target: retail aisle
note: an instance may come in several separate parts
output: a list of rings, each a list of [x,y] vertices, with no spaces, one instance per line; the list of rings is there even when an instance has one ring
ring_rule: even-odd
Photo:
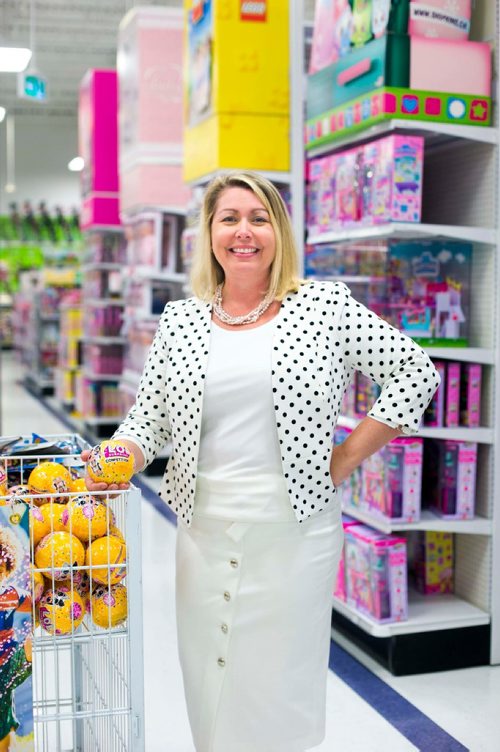
[[[425,752],[497,752],[500,748],[500,667],[473,669],[422,676],[394,677],[359,653],[360,663],[351,657],[352,648],[347,652],[332,642],[332,664],[335,671],[328,672],[327,739],[313,752],[409,752],[416,749]],[[143,533],[143,554],[145,665],[146,752],[193,752],[184,704],[180,671],[177,662],[174,604],[174,562],[175,526],[147,500],[142,507]],[[68,428],[58,420],[36,399],[30,396],[17,382],[21,372],[10,353],[3,353],[0,390],[3,415],[0,435],[37,432],[41,434],[67,432]],[[155,494],[150,489],[146,499],[155,501]],[[145,479],[153,489],[156,481]]]

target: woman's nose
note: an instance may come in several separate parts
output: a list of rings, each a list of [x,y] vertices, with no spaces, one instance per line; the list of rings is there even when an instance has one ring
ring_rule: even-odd
[[[236,230],[236,236],[239,237],[249,237],[250,235],[250,229],[248,224],[246,220],[244,219],[242,220],[241,220]]]

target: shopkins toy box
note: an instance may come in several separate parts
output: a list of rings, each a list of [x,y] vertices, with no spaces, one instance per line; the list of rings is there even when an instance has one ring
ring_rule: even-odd
[[[416,590],[427,595],[433,593],[440,594],[453,593],[453,533],[438,531],[417,531],[417,539],[414,544],[412,559],[412,568],[414,573]]]
[[[345,566],[346,598],[347,604],[379,622],[394,622],[406,620],[408,615],[407,566],[406,539],[390,535],[385,535],[364,525],[353,525],[345,530]]]
[[[472,245],[468,243],[437,241],[392,243],[389,248],[388,259],[388,299],[385,317],[396,327],[420,343],[429,346],[467,346],[469,329],[469,310]]]
[[[362,479],[361,508],[370,514],[388,519],[394,522],[415,522],[420,520],[423,453],[423,439],[405,437],[394,440],[362,463],[361,472]]]
[[[369,224],[392,221],[401,222],[419,222],[421,217],[421,206],[423,171],[423,159],[424,139],[417,136],[393,135],[370,142],[364,146],[361,173],[361,221]]]

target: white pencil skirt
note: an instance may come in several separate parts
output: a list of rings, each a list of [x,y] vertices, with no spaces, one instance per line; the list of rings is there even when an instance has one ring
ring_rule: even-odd
[[[300,523],[293,521],[263,523],[233,522],[196,516],[190,528],[181,522],[178,527],[176,589],[178,642],[189,720],[197,752],[302,752],[321,743],[324,737],[326,689],[331,628],[332,595],[343,539],[340,509],[337,502],[335,508]]]

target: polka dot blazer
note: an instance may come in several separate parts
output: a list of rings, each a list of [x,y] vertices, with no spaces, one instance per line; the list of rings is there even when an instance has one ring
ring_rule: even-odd
[[[349,289],[341,282],[314,282],[303,283],[297,293],[291,293],[284,299],[277,318],[273,342],[272,377],[274,407],[284,475],[286,479],[290,501],[299,523],[335,503],[336,497],[329,470],[333,433],[345,389],[354,370],[359,370],[382,386],[381,393],[369,412],[369,416],[409,434],[416,432],[421,417],[439,384],[439,376],[428,356],[421,348],[351,297]],[[210,345],[211,305],[196,298],[167,303],[144,368],[135,404],[114,435],[132,439],[141,447],[149,464],[170,439],[173,447],[159,495],[189,525],[193,514],[204,385]]]

